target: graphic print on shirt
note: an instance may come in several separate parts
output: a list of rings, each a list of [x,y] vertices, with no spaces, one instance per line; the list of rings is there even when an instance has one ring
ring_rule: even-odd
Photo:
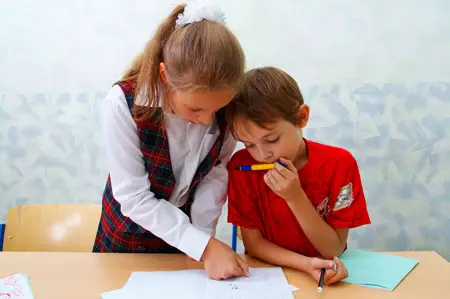
[[[354,199],[353,196],[352,187],[352,183],[349,183],[349,184],[341,188],[336,200],[335,207],[334,205],[333,211],[337,211],[345,208],[351,205]]]
[[[316,207],[317,211],[322,218],[326,217],[330,211],[330,208],[328,204],[329,200],[329,198],[327,197]]]

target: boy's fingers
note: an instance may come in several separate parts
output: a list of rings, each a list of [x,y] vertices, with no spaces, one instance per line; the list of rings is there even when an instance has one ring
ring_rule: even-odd
[[[282,162],[286,167],[288,169],[293,173],[297,173],[297,170],[290,160],[288,160],[284,158],[280,158],[280,162]]]
[[[287,168],[283,166],[278,162],[275,162],[275,168],[281,176],[282,176],[286,179],[291,178],[293,175],[291,171]]]
[[[334,260],[336,264],[336,274],[326,283],[328,284],[332,284],[344,279],[348,276],[348,273],[346,268],[344,264],[336,257],[335,256]]]
[[[332,284],[330,282],[336,275],[336,271],[333,269],[327,269],[325,275],[324,279],[324,283],[328,285],[328,284]]]
[[[275,169],[268,172],[275,182],[279,184],[280,183],[286,180],[286,178],[281,174],[280,173],[277,169]]]
[[[334,261],[337,267],[345,268],[345,265],[343,263],[338,257],[334,257],[333,261]]]
[[[266,175],[270,180],[274,186],[278,183],[278,181],[274,174],[275,171],[271,170],[267,172]]]
[[[272,190],[276,191],[275,185],[274,184],[271,178],[267,173],[265,176],[264,174],[264,179],[266,183]]]
[[[343,262],[337,257],[336,258],[335,256],[334,261],[336,265],[336,270],[338,274],[344,278],[348,276],[348,273],[346,268]]]
[[[328,281],[332,279],[336,274],[336,271],[333,269],[326,269],[325,275],[324,278],[324,285],[328,285]],[[315,277],[316,281],[318,281],[320,280],[321,272],[322,271],[315,271]]]
[[[320,269],[325,268],[326,270],[324,280],[324,284],[327,284],[327,281],[332,278],[335,274],[334,265],[335,265],[333,261],[316,258],[313,258],[312,267],[314,271],[316,280],[319,281],[320,279],[321,273]]]
[[[335,264],[334,263],[333,261],[329,260],[327,260],[316,258],[314,261],[313,265],[314,269],[320,269],[324,268],[329,269],[333,269]]]
[[[325,283],[327,284],[325,285],[330,285],[335,283],[343,279],[343,278],[339,276],[338,272],[334,272],[334,275],[328,278]]]

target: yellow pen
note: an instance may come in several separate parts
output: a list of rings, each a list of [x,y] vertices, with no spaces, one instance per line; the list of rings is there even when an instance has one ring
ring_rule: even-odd
[[[272,163],[270,164],[263,164],[247,165],[239,166],[235,168],[236,170],[247,171],[252,171],[265,170],[269,170],[274,168],[275,166],[276,165]],[[283,166],[285,167],[284,163],[278,162],[279,163]]]

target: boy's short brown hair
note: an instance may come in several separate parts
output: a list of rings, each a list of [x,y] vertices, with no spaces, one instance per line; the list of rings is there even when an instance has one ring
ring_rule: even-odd
[[[237,127],[235,122],[239,118],[244,118],[267,130],[267,126],[281,120],[285,120],[298,125],[298,109],[304,102],[303,97],[296,81],[287,73],[275,67],[264,67],[253,69],[245,73],[244,78],[243,87],[231,102],[227,106],[227,118],[231,133],[236,138]]]

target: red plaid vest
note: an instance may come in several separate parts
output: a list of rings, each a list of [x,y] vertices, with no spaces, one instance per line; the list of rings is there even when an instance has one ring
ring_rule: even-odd
[[[115,200],[112,190],[110,177],[108,176],[102,199],[102,211],[93,251],[98,252],[126,252],[149,253],[179,253],[179,250],[171,246],[164,241],[123,215],[120,209],[120,204]],[[150,121],[136,121],[141,147],[151,186],[151,190],[157,198],[169,199],[175,186],[175,181],[170,158],[168,141],[163,122],[156,122],[163,112],[159,108]],[[215,165],[220,164],[219,155],[223,145],[226,128],[226,124],[223,111],[219,111],[216,115],[220,130],[220,134],[204,160],[199,165],[189,188],[187,203],[179,208],[190,217],[190,209],[193,202],[196,189],[199,183]],[[131,112],[134,104],[134,89],[131,82],[118,83],[124,93]]]

